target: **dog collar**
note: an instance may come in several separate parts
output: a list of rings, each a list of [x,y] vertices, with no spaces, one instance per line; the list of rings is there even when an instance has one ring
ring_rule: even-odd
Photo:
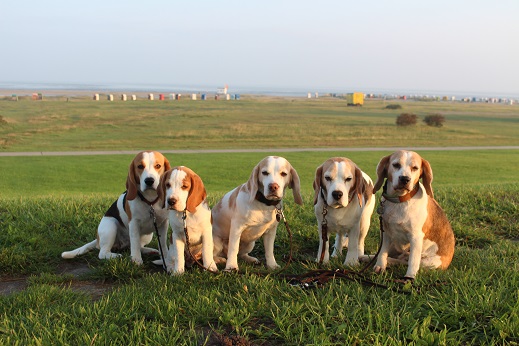
[[[383,190],[382,197],[386,200],[393,203],[401,203],[409,201],[409,200],[415,196],[419,189],[419,184],[416,184],[412,191],[402,196],[389,196],[386,191],[387,191],[387,179]]]
[[[150,206],[153,206],[159,199],[158,195],[157,198],[151,202],[147,200],[141,192],[142,191],[138,191],[137,193],[140,199],[144,202]]]
[[[258,190],[255,197],[256,200],[268,206],[275,206],[281,202],[280,200],[269,200]]]

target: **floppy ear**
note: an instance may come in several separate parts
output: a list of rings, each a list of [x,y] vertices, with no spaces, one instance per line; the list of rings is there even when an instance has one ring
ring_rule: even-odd
[[[434,198],[434,195],[432,187],[433,176],[432,169],[429,163],[429,162],[422,158],[422,163],[421,170],[422,168],[421,178],[427,194],[432,198]]]
[[[322,178],[323,165],[320,165],[316,170],[315,174],[315,178],[313,183],[314,193],[314,205],[317,204],[319,193],[320,193]]]
[[[388,176],[389,161],[391,156],[392,155],[388,155],[388,156],[383,157],[378,164],[377,167],[376,171],[377,175],[377,180],[375,184],[373,189],[373,193],[376,193],[382,186],[384,182],[384,181]]]
[[[164,174],[167,170],[168,172],[171,168],[170,163],[167,159],[168,158],[164,157]]]
[[[291,165],[290,170],[290,172],[291,178],[289,186],[293,191],[293,195],[295,203],[299,205],[303,205],[303,202],[302,197],[300,191],[300,180],[297,172]]]
[[[191,186],[187,200],[186,209],[191,213],[195,213],[197,206],[201,204],[205,200],[207,196],[205,188],[203,183],[200,177],[194,172],[190,172]]]
[[[166,208],[167,201],[165,200],[166,194],[166,182],[169,178],[168,169],[160,178],[160,180],[157,191],[158,199],[164,202],[162,204],[162,209]]]
[[[349,191],[354,190],[354,191],[358,198],[359,202],[359,206],[362,208],[363,205],[362,200],[362,196],[366,190],[362,173],[362,172],[355,164],[355,183]]]
[[[248,181],[247,180],[246,186],[249,192],[250,196],[250,201],[252,202],[255,200],[256,196],[256,192],[258,191],[259,185],[258,181],[259,177],[259,171],[260,169],[259,162],[254,168],[252,171]]]
[[[133,200],[136,198],[138,189],[138,184],[139,178],[136,174],[135,160],[130,164],[129,168],[128,175],[126,183],[127,195],[127,200]]]

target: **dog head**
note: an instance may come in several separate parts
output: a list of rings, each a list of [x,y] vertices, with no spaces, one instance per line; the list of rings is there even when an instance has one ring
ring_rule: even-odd
[[[168,171],[161,177],[159,189],[158,190],[159,198],[164,201],[163,208],[174,210],[181,212],[187,209],[190,213],[194,213],[198,205],[200,205],[207,197],[206,191],[203,183],[200,177],[195,172],[188,168],[183,166],[178,166]]]
[[[259,162],[252,171],[251,175],[246,185],[250,193],[250,200],[254,201],[257,191],[261,192],[267,200],[274,201],[282,201],[285,191],[287,187],[293,190],[294,201],[301,206],[303,203],[300,191],[300,180],[296,171],[285,158],[277,156],[268,156]]]
[[[160,181],[160,178],[166,170],[170,170],[170,163],[162,154],[156,151],[144,151],[137,154],[130,165],[126,183],[127,195],[127,200],[132,200],[136,198],[138,191],[144,192],[148,190],[152,190],[156,191]]]
[[[335,157],[329,159],[316,169],[315,178],[313,183],[314,193],[314,206],[317,202],[322,189],[325,199],[325,203],[332,208],[337,208],[346,207],[349,203],[349,199],[355,195],[358,196],[360,205],[362,208],[362,199],[361,195],[366,191],[367,187],[361,171],[351,160],[341,157]]]
[[[430,164],[418,154],[412,151],[401,150],[382,158],[377,166],[377,180],[374,188],[374,192],[378,191],[382,186],[386,178],[388,182],[388,193],[392,194],[403,195],[411,191],[421,178],[426,191],[429,196],[434,198],[432,186],[433,174]]]

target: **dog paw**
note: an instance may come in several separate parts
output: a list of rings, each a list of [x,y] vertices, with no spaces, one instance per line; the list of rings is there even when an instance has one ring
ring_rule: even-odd
[[[374,268],[374,272],[378,274],[383,273],[385,270],[385,268],[383,268],[380,266],[376,265]]]
[[[245,255],[241,256],[241,259],[248,263],[258,265],[256,264],[260,264],[260,261],[256,258],[248,255]]]
[[[143,260],[139,258],[132,258],[132,262],[136,264],[137,265],[141,265],[143,264]]]
[[[276,263],[275,264],[267,265],[268,269],[272,270],[279,269],[282,267]]]

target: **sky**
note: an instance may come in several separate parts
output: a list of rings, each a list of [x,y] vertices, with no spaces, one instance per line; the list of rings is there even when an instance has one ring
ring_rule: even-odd
[[[287,89],[326,90],[355,90],[458,91],[519,95],[519,0],[423,0],[361,1],[339,0],[306,1],[278,0],[246,1],[242,0],[140,1],[131,0],[47,1],[18,0],[0,2],[0,83],[59,83],[105,85],[162,85],[217,86]]]

